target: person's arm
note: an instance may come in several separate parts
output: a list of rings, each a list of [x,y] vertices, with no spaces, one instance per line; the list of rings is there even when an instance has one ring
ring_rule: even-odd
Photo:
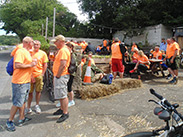
[[[15,62],[15,69],[24,69],[28,68],[33,67],[37,64],[37,61],[34,61],[29,64],[24,64],[17,62]]]
[[[47,63],[44,63],[43,66],[42,76],[44,76],[45,73],[47,68]]]
[[[66,66],[67,61],[66,60],[62,60],[61,59],[60,64],[56,77],[56,78],[60,78],[63,71]]]
[[[103,71],[96,66],[92,64],[91,67],[92,70],[96,73],[103,73]]]

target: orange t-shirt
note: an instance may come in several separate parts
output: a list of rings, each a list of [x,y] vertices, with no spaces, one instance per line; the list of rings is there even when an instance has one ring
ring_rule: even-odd
[[[31,80],[32,68],[19,69],[15,69],[15,67],[14,68],[14,70],[12,79],[12,83],[17,84],[22,84],[29,83]],[[18,62],[24,64],[30,64],[32,62],[32,58],[29,52],[30,51],[28,51],[24,48],[20,48],[22,49],[18,49],[15,54],[14,57],[14,67],[15,66],[15,62]]]
[[[32,71],[33,77],[37,77],[41,75],[43,71],[43,64],[48,62],[48,58],[46,53],[44,51],[40,50],[37,52],[33,52],[32,58],[35,59],[37,59],[37,65],[33,67],[33,73]]]
[[[103,42],[103,46],[106,47],[107,45],[107,40],[104,40]]]
[[[66,61],[66,66],[63,71],[61,75],[61,76],[69,74],[68,72],[68,68],[70,64],[70,52],[68,48],[66,47],[68,46],[65,46],[61,48],[55,58],[55,60],[53,64],[53,72],[54,76],[56,76],[58,72],[58,70],[60,66],[60,61],[62,60],[66,60],[67,62]]]
[[[138,61],[141,63],[139,64],[143,64],[147,66],[149,70],[149,68],[150,68],[148,64],[145,63],[148,61],[149,61],[147,56],[145,54],[144,56],[140,57],[142,56],[139,56]]]
[[[167,48],[166,53],[167,58],[169,58],[173,56],[175,52],[175,50],[178,50],[178,55],[179,53],[179,48],[180,50],[178,43],[174,42],[173,44],[167,44]]]
[[[86,46],[83,42],[80,44],[80,45],[83,50],[85,50]]]
[[[15,49],[11,52],[11,56],[14,56],[17,50],[21,48],[23,48],[23,43],[22,43],[18,45],[17,45]]]
[[[118,42],[113,44],[112,43],[111,49],[112,53],[112,57],[110,58],[117,59],[122,59],[122,52],[121,54],[119,43]]]
[[[160,59],[162,59],[162,52],[160,51],[156,52],[155,50],[153,53],[153,58]]]
[[[138,54],[134,52],[133,57],[133,62],[137,63],[136,62],[138,61],[139,55]]]
[[[137,45],[132,45],[131,51],[133,52],[135,47],[136,49],[137,47]]]

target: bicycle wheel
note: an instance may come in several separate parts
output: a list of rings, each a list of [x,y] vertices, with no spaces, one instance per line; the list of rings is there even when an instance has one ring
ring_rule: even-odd
[[[134,133],[124,136],[125,137],[154,137],[155,135],[151,132],[136,132],[138,133]]]

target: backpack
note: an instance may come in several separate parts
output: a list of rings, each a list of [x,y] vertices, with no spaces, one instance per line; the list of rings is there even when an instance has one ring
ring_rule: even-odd
[[[74,53],[71,53],[71,57],[70,64],[68,68],[68,72],[71,74],[72,74],[77,71],[77,68],[76,61]]]
[[[108,74],[104,76],[100,82],[100,83],[105,84],[111,84],[112,83],[113,75],[112,74]]]
[[[12,57],[10,61],[8,63],[6,67],[6,71],[11,77],[13,75],[14,67],[13,69],[14,58]]]

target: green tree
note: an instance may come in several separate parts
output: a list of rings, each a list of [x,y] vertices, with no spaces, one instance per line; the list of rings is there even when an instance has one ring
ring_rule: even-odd
[[[27,35],[28,34],[33,34],[40,35],[41,33],[42,24],[44,23],[45,25],[45,21],[46,17],[49,17],[48,32],[48,36],[52,36],[52,30],[53,22],[52,24],[53,18],[53,10],[55,7],[57,12],[56,23],[56,34],[60,34],[61,33],[64,35],[68,36],[72,34],[76,34],[72,31],[74,31],[74,26],[78,26],[79,22],[77,20],[76,15],[73,14],[68,11],[69,10],[56,0],[9,0],[2,4],[0,8],[0,22],[4,22],[4,26],[1,28],[4,29],[8,33],[11,31],[17,34],[21,39]]]
[[[145,26],[160,24],[160,23],[174,27],[177,26],[182,26],[183,18],[182,13],[183,15],[183,7],[182,9],[183,1],[181,0],[146,0],[78,0],[78,1],[83,12],[88,14],[90,18],[90,25],[95,27],[92,29],[94,37],[97,32],[99,38],[100,37],[105,36],[106,38],[111,36],[112,35],[108,32],[111,28],[113,33],[118,30],[124,30],[128,33],[126,35],[130,36],[133,35],[137,35],[142,32],[142,28],[147,27]]]

